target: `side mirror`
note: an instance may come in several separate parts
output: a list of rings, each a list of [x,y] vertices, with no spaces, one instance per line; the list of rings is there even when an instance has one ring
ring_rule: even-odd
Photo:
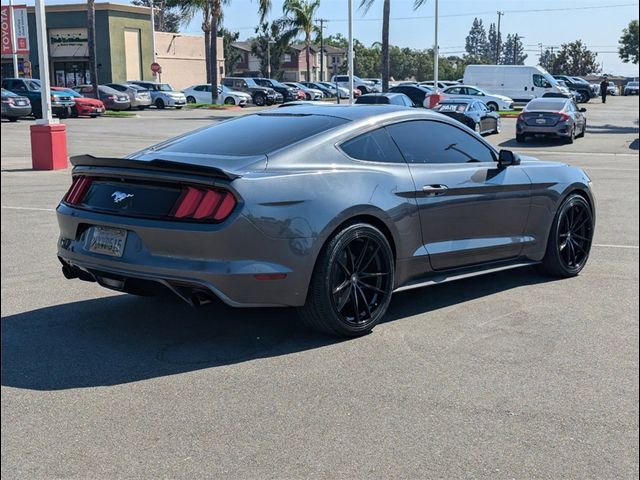
[[[583,107],[584,108],[580,108],[579,110],[581,113],[585,113],[587,110],[587,109]]]
[[[499,168],[505,168],[509,166],[520,165],[520,159],[518,155],[513,152],[509,150],[500,150],[499,154],[498,165]]]

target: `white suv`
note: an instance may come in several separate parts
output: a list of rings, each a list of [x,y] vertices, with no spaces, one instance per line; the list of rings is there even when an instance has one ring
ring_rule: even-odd
[[[366,81],[356,76],[353,76],[353,83],[354,89],[358,89],[362,94],[373,93],[381,93],[381,87],[377,85],[370,81]],[[331,83],[335,85],[336,81],[339,87],[349,88],[349,75],[338,75],[332,77]]]

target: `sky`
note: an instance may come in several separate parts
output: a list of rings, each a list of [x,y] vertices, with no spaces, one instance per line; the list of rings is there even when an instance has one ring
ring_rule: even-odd
[[[603,67],[604,73],[638,76],[638,65],[626,64],[619,59],[617,51],[618,40],[623,30],[631,20],[638,19],[639,0],[439,0],[439,41],[441,55],[463,55],[465,40],[474,17],[482,18],[487,30],[490,22],[497,22],[497,12],[502,10],[501,31],[504,39],[507,33],[516,33],[524,37],[522,41],[529,56],[525,63],[531,65],[537,64],[541,43],[545,47],[558,47],[562,44],[580,39],[592,50],[598,53],[597,60]],[[434,42],[434,0],[429,0],[417,11],[413,10],[413,0],[391,0],[390,44],[421,49],[433,47]],[[230,0],[229,6],[224,7],[224,26],[233,31],[239,31],[241,40],[253,35],[258,20],[257,11],[258,0]],[[354,0],[354,37],[368,46],[381,39],[382,0],[378,0],[366,15],[357,8],[361,0]],[[327,19],[325,35],[341,33],[346,37],[348,30],[348,0],[322,0],[317,17]],[[196,17],[188,24],[182,26],[183,33],[200,34],[201,18]],[[282,0],[272,0],[273,6],[269,19],[274,19],[282,15]],[[61,3],[80,3],[72,0],[46,0],[46,4]],[[129,3],[125,0],[110,0],[116,3]]]

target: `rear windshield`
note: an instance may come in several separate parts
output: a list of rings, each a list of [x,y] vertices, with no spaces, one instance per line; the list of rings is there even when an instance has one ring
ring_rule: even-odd
[[[200,130],[180,138],[157,150],[161,151],[202,154],[241,156],[248,156],[265,154],[301,140],[345,124],[349,120],[323,115],[293,114],[284,114],[266,113],[245,116]]]
[[[639,82],[628,82],[627,86],[633,87],[637,87],[639,86]]]
[[[371,96],[366,95],[359,97],[356,101],[357,104],[389,104],[391,100],[387,97],[374,95]]]
[[[565,100],[558,101],[548,100],[533,100],[526,105],[526,111],[558,111],[563,109],[565,105]]]

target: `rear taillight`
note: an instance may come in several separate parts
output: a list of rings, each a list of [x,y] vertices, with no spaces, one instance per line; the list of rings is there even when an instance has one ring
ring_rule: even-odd
[[[91,184],[92,180],[85,176],[78,176],[73,178],[72,184],[69,190],[63,199],[64,202],[72,205],[76,205],[81,203]]]
[[[237,203],[235,197],[229,191],[188,186],[183,188],[181,194],[175,204],[170,216],[179,219],[208,220],[221,221],[227,218],[231,214]]]
[[[525,112],[521,113],[517,116],[517,121],[523,121],[524,119],[524,113]]]
[[[570,115],[569,115],[565,113],[559,113],[559,114],[561,121],[569,121],[571,119]]]

